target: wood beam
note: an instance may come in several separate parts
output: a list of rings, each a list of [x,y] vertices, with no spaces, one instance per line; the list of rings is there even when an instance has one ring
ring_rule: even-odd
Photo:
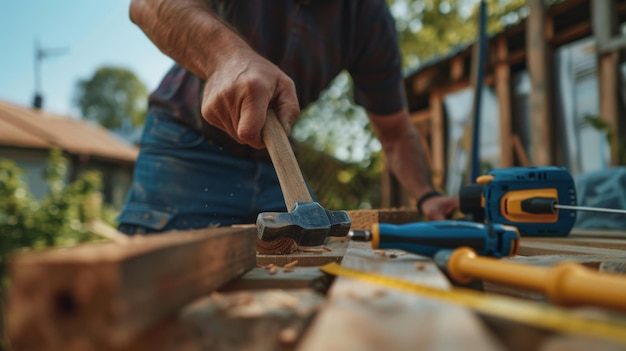
[[[563,45],[585,37],[591,34],[591,23],[585,22],[567,28],[567,29],[557,33],[556,32],[549,42],[552,47],[558,47]]]
[[[351,229],[356,230],[371,230],[373,224],[381,223],[398,224],[404,224],[419,221],[421,216],[416,209],[393,210],[391,209],[375,209],[371,210],[355,210],[347,211],[352,223]]]
[[[618,106],[619,102],[618,97],[618,80],[619,74],[618,70],[619,52],[613,52],[608,54],[604,54],[599,57],[599,81],[600,113],[600,118],[608,123],[613,136],[610,141],[610,164],[615,167],[619,162],[619,139]]]
[[[229,351],[244,350],[267,351],[282,351],[293,350],[298,341],[315,314],[324,301],[324,297],[308,288],[292,288],[283,290],[278,288],[258,289],[251,287],[249,291],[239,291],[215,292],[197,299],[183,307],[169,318],[135,338],[125,347],[115,348],[102,344],[97,345],[73,344],[69,341],[61,348],[44,350],[52,350],[127,351],[189,351],[212,350]],[[283,286],[280,281],[269,286]]]
[[[432,153],[432,177],[434,186],[439,189],[442,188],[445,175],[446,164],[445,163],[445,132],[444,127],[445,123],[444,119],[443,100],[442,94],[437,90],[432,90],[430,96],[430,108],[432,121],[431,128],[431,146],[430,146]]]
[[[610,145],[610,163],[613,167],[618,164],[619,132],[618,114],[619,106],[618,93],[619,84],[618,80],[619,74],[618,68],[619,60],[619,51],[607,50],[607,46],[612,42],[617,22],[615,8],[615,1],[605,1],[594,1],[591,5],[593,31],[598,51],[599,88],[600,108],[600,118],[607,122],[613,135]],[[626,45],[626,36],[624,41]]]
[[[512,136],[512,140],[513,148],[517,157],[519,161],[520,166],[525,167],[529,167],[530,165],[526,151],[522,143],[520,138],[517,134],[513,134]]]
[[[442,95],[446,95],[452,93],[468,88],[470,85],[469,78],[464,78],[454,83],[453,83],[446,87],[441,89],[440,92]]]
[[[533,132],[531,136],[532,150],[531,155],[532,163],[538,166],[551,165],[555,161],[553,156],[551,103],[550,96],[551,88],[550,79],[551,71],[549,67],[547,42],[545,36],[546,8],[543,0],[527,0],[530,14],[527,20],[527,51],[528,68],[531,80],[530,107],[531,124]]]
[[[626,36],[621,36],[623,37],[614,37],[608,41],[601,47],[599,48],[599,52],[602,53],[607,53],[620,50],[626,49]]]
[[[609,42],[613,35],[614,19],[615,14],[614,3],[612,0],[606,0],[602,1],[590,1],[591,11],[591,16],[593,32],[598,49],[601,49]]]
[[[257,254],[256,261],[257,265],[265,266],[271,264],[282,267],[289,263],[298,260],[298,266],[318,266],[333,262],[340,262],[344,255],[348,246],[348,242],[343,240],[345,238],[331,238],[324,246],[320,247],[304,248],[300,247],[295,251],[287,255],[283,254]]]
[[[500,167],[513,167],[513,150],[511,141],[512,123],[511,93],[510,74],[510,66],[506,63],[497,63],[495,70],[495,85],[498,101],[500,129]],[[497,40],[496,47],[496,54],[498,62],[506,62],[508,54],[506,39],[502,37]]]
[[[130,340],[169,316],[194,299],[217,288],[254,267],[257,230],[254,226],[245,228],[221,228],[147,236],[136,236],[126,244],[97,244],[18,255],[10,263],[9,275],[11,283],[8,302],[7,322],[8,336],[15,350],[66,349],[61,345],[82,345],[82,349],[112,349],[126,345]]]
[[[462,56],[457,56],[451,60],[450,69],[450,75],[452,82],[462,79],[465,73],[464,70],[464,57]]]
[[[436,67],[432,67],[424,70],[418,73],[415,77],[413,81],[413,86],[412,86],[414,93],[419,94],[423,93],[429,90],[436,75],[438,71]]]
[[[411,113],[411,122],[416,125],[419,124],[427,122],[430,118],[430,111],[428,110],[422,110],[415,112]]]

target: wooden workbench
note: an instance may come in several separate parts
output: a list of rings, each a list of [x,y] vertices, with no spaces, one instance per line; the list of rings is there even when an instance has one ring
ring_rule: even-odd
[[[232,233],[254,239],[254,228],[240,228],[232,232],[222,228],[219,236],[213,234],[214,229],[192,235],[177,243],[178,250],[166,238],[151,246],[150,250],[124,249],[123,260],[114,268],[123,271],[130,266],[139,275],[138,269],[149,269],[147,256],[152,264],[173,259],[182,260],[182,247],[189,247],[197,257],[193,266],[184,265],[172,270],[171,274],[180,275],[180,280],[196,290],[215,291],[198,295],[193,300],[172,309],[164,309],[157,303],[152,310],[147,304],[131,310],[136,314],[118,329],[116,324],[111,326],[111,335],[129,336],[108,339],[99,335],[98,342],[91,342],[90,330],[86,328],[64,328],[62,324],[70,321],[69,317],[49,313],[49,323],[30,330],[32,320],[21,319],[22,324],[10,328],[15,345],[28,345],[30,349],[75,350],[297,350],[474,350],[614,350],[626,348],[609,340],[594,339],[578,335],[568,335],[479,314],[465,307],[370,283],[342,277],[334,278],[321,272],[317,267],[327,262],[340,262],[342,266],[394,277],[432,287],[449,289],[452,284],[430,259],[396,250],[375,253],[367,245],[337,240],[327,242],[326,249],[314,252],[302,252],[287,256],[256,255],[256,267],[251,267],[244,248],[241,240],[231,240]],[[573,260],[600,270],[623,273],[626,262],[626,232],[573,232],[568,238],[523,239],[520,255],[507,260],[547,266],[566,260]],[[225,248],[236,248],[240,255],[213,257],[228,261],[230,265],[220,266],[200,258],[215,244],[215,240],[221,240]],[[485,282],[471,285],[474,289],[543,301],[541,296]],[[183,271],[195,270],[198,264],[207,266],[205,278],[185,277]],[[23,304],[36,295],[36,280],[29,280],[31,297],[20,295],[19,303]],[[182,301],[170,286],[169,295],[162,295],[163,302]],[[151,293],[135,287],[132,294],[134,301],[140,296],[149,297]],[[235,277],[215,290],[216,285],[211,283],[227,275]],[[152,273],[146,278],[134,277],[147,282],[160,279],[157,273]],[[64,331],[64,337],[45,335],[48,330]],[[297,260],[293,270],[283,268]],[[20,276],[19,267],[14,267],[13,276]],[[29,257],[28,263],[32,265],[39,257]],[[89,271],[82,271],[81,280],[89,276]],[[248,267],[246,274],[237,273],[243,267]],[[45,310],[30,310],[43,316]],[[56,326],[51,329],[45,329],[50,322]],[[46,257],[48,266],[54,258]],[[15,320],[9,315],[9,323]]]

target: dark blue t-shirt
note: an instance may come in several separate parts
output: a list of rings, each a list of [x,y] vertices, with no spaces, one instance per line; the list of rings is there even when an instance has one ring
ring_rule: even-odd
[[[217,13],[246,39],[250,46],[263,56],[281,68],[294,82],[301,109],[318,98],[320,94],[342,70],[347,70],[354,81],[354,101],[372,113],[383,115],[398,112],[405,104],[401,68],[401,58],[394,21],[384,0],[312,0],[308,1],[280,0],[232,0],[228,1],[209,1]],[[200,110],[203,82],[181,66],[175,65],[167,74],[157,89],[150,95],[150,105],[164,107],[176,118],[208,136],[223,138],[225,133],[218,132],[202,118]]]

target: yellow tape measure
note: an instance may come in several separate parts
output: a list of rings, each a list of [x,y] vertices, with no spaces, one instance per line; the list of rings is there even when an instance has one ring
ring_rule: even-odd
[[[602,338],[619,342],[626,345],[626,319],[605,315],[596,318],[555,306],[549,305],[492,294],[488,295],[477,291],[456,287],[449,290],[444,290],[421,285],[388,276],[379,275],[343,267],[333,262],[320,267],[323,272],[333,275],[366,281],[435,299],[457,304],[470,308],[478,312],[538,327],[561,332]]]

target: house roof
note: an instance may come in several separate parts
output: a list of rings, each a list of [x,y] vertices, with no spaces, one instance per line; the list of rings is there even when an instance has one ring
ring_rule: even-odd
[[[111,132],[102,127],[90,124],[85,121],[48,113],[44,111],[15,105],[4,101],[0,101],[0,146],[12,146],[34,148],[45,148],[58,147],[71,154],[100,157],[114,160],[134,162],[138,154],[138,149],[114,136]]]

